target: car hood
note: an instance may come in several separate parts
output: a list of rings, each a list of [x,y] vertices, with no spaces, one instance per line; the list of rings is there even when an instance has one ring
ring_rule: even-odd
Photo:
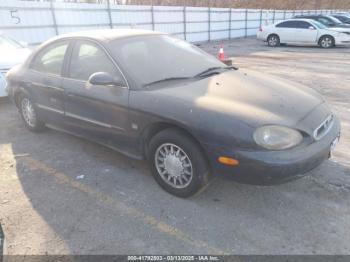
[[[208,78],[174,87],[164,88],[153,91],[160,96],[170,98],[169,104],[173,101],[183,101],[185,105],[190,105],[192,111],[198,111],[198,114],[205,112],[215,113],[221,120],[225,116],[229,122],[231,118],[238,119],[251,127],[255,127],[268,124],[279,124],[289,126],[293,126],[316,107],[324,102],[321,96],[310,88],[282,79],[257,72],[248,70],[240,70],[236,71],[230,71]]]
[[[328,31],[343,32],[345,32],[350,33],[350,27],[333,27],[331,28],[327,28]]]
[[[350,25],[349,24],[341,23],[343,24],[338,24],[334,26],[330,27],[333,28],[350,28]]]
[[[30,54],[30,50],[26,48],[19,48],[17,49],[13,48],[10,48],[6,49],[0,49],[0,69],[9,69],[18,64],[20,64],[24,62],[29,55]]]

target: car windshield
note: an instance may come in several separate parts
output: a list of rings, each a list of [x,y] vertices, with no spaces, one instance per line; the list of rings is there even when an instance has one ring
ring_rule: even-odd
[[[116,60],[121,66],[139,86],[143,86],[153,83],[169,80],[182,80],[192,78],[210,69],[226,68],[226,65],[221,62],[213,56],[206,53],[197,47],[186,42],[166,35],[151,35],[149,36],[140,36],[129,38],[112,40],[109,44],[112,54]]]
[[[330,16],[327,16],[327,18],[331,19],[333,23],[338,24],[342,24],[342,22],[338,19],[334,17]]]
[[[317,21],[312,21],[313,25],[314,23],[316,27],[320,29],[324,29],[327,28],[325,25]]]
[[[341,21],[341,22],[346,23],[350,23],[350,17],[344,16],[346,15],[343,15],[339,16],[341,15],[335,17]]]
[[[0,46],[1,50],[3,48],[9,49],[10,48],[14,49],[15,48],[22,48],[23,46],[21,44],[5,35],[0,35]]]

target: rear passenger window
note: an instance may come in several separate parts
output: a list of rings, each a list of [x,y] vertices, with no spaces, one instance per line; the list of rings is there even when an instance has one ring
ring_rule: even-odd
[[[312,26],[310,23],[303,21],[299,21],[298,24],[298,28],[305,29],[307,29]]]
[[[297,28],[297,22],[299,21],[285,21],[287,22],[282,22],[276,25],[276,27],[281,28]]]
[[[40,72],[52,74],[57,75],[61,75],[64,59],[68,46],[68,42],[65,42],[61,43],[57,43],[49,46],[42,51],[35,57],[33,62],[30,67],[35,70],[39,71]]]
[[[84,41],[78,41],[75,46],[74,49],[70,65],[69,76],[74,79],[80,80],[87,81],[92,74],[98,72],[104,72],[108,73],[112,75],[118,75],[122,78],[121,74],[118,71],[115,66],[105,52],[105,51],[95,44],[90,42]]]

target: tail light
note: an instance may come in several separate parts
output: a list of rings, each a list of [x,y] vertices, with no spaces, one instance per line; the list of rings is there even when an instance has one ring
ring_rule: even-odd
[[[262,27],[260,27],[259,30],[261,33],[263,31]]]

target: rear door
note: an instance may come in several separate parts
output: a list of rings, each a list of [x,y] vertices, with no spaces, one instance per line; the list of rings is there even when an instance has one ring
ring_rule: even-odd
[[[49,45],[36,55],[29,66],[28,74],[24,79],[30,79],[30,81],[23,83],[29,91],[36,106],[40,112],[40,114],[45,121],[49,123],[55,123],[63,121],[64,109],[64,90],[62,86],[62,73],[65,59],[67,56],[70,42],[66,40],[62,40]]]
[[[301,43],[310,44],[315,43],[317,40],[318,31],[316,27],[310,23],[305,21],[298,21],[295,38],[297,40],[295,41]]]
[[[295,31],[297,27],[297,21],[286,21],[280,23],[275,26],[276,28],[276,33],[278,34],[281,43],[286,43],[295,42]]]
[[[129,125],[128,112],[128,100],[129,90],[126,82],[121,86],[113,86],[93,85],[88,82],[89,77],[96,72],[105,72],[114,75],[118,75],[121,79],[125,79],[117,66],[108,54],[102,45],[96,42],[88,40],[77,40],[74,45],[65,77],[63,83],[66,92],[65,103],[65,108],[68,128],[75,133],[110,146],[123,151],[128,146],[127,131]]]

